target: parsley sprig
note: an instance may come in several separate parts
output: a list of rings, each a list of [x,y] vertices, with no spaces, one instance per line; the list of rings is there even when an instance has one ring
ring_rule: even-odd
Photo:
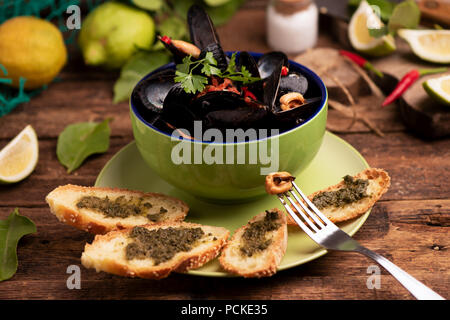
[[[252,83],[261,79],[257,77],[252,77],[251,73],[242,65],[239,71],[236,64],[236,53],[233,53],[226,70],[222,72],[217,66],[217,61],[213,56],[212,52],[207,52],[204,58],[193,61],[191,56],[187,56],[183,59],[181,64],[177,64],[176,69],[176,76],[174,79],[175,82],[180,82],[186,93],[191,93],[202,92],[208,83],[208,77],[213,76],[217,76],[223,78],[228,78],[234,81],[241,82],[244,84]],[[201,67],[200,74],[193,74],[194,70]]]

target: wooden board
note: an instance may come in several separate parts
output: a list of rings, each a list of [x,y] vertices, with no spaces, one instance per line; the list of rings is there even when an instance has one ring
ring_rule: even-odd
[[[438,138],[450,136],[450,108],[441,104],[430,98],[422,87],[421,83],[430,78],[439,76],[441,75],[431,75],[422,78],[411,87],[395,105],[391,105],[383,109],[398,107],[400,112],[401,117],[404,123],[411,131],[424,138]],[[396,38],[397,49],[395,53],[381,58],[368,58],[379,70],[392,76],[399,80],[408,72],[414,69],[422,69],[442,67],[444,65],[429,63],[421,60],[413,54],[408,44],[404,40]],[[347,31],[348,24],[342,20],[327,18],[327,23],[332,26],[331,30],[333,35],[339,42],[343,46],[350,50],[352,49],[348,40]]]

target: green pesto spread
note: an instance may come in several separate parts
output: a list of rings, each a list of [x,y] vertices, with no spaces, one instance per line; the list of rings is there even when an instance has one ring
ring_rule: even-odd
[[[255,253],[263,251],[269,247],[272,242],[272,239],[266,239],[267,232],[273,231],[278,229],[282,225],[277,222],[279,218],[277,211],[267,211],[266,209],[266,214],[263,220],[256,221],[249,224],[244,233],[242,237],[243,241],[243,245],[239,248],[242,255],[250,257]]]
[[[80,198],[76,205],[80,209],[90,209],[102,213],[105,217],[116,218],[126,218],[132,216],[137,216],[146,214],[146,216],[150,221],[155,222],[160,221],[164,216],[167,210],[161,206],[159,212],[153,213],[147,213],[153,206],[150,202],[146,202],[144,198],[131,198],[127,200],[124,195],[112,200],[107,196],[103,198],[92,196],[86,196],[81,198]]]
[[[357,201],[363,198],[368,196],[366,192],[369,181],[365,179],[355,179],[351,176],[347,175],[344,178],[344,187],[335,191],[328,191],[320,193],[315,196],[312,201],[318,209],[322,209],[328,207],[333,206],[338,208],[343,206]]]
[[[149,258],[153,259],[155,265],[158,265],[169,260],[179,252],[186,252],[190,251],[195,243],[204,236],[204,232],[200,227],[192,228],[184,228],[186,227],[176,228],[171,227],[149,230],[144,227],[137,226],[132,229],[129,236],[134,241],[127,245],[125,251],[127,260],[138,259],[145,259]]]

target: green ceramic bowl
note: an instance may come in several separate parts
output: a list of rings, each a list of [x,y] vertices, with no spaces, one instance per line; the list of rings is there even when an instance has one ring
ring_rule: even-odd
[[[286,171],[297,174],[303,171],[313,160],[321,145],[325,131],[327,115],[327,102],[328,96],[326,88],[322,80],[311,70],[290,60],[290,70],[299,72],[307,78],[309,83],[308,91],[313,90],[322,96],[321,104],[316,113],[304,123],[290,130],[278,135],[263,139],[240,143],[208,143],[174,138],[154,127],[143,119],[132,102],[130,100],[130,112],[133,131],[138,149],[146,163],[167,182],[197,197],[215,202],[234,202],[251,200],[265,193],[264,185],[265,175],[274,171]],[[217,155],[218,160],[211,164],[212,159],[201,155]],[[157,70],[175,67],[173,62]],[[251,53],[257,60],[261,54],[253,53]],[[185,160],[181,161],[179,156],[186,156]],[[198,156],[196,164],[193,156]],[[150,73],[145,78],[154,74]],[[222,165],[218,159],[222,159]],[[185,152],[181,153],[182,148]]]

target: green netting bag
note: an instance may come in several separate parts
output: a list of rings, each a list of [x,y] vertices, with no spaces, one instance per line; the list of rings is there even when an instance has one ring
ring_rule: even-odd
[[[81,2],[86,5],[88,11],[92,9],[105,0],[88,0],[84,1],[76,0],[0,0],[0,24],[7,20],[17,16],[36,16],[57,23],[59,28],[65,35],[65,42],[68,44],[72,43],[75,37],[77,30],[68,30],[65,21],[65,14],[68,6],[73,5],[80,5]],[[24,90],[25,78],[20,78],[19,86],[18,90],[5,84],[12,82],[7,77],[7,70],[0,63],[0,74],[6,78],[0,79],[0,118],[13,110],[20,103],[28,102],[30,98],[38,94],[47,88],[46,86],[33,90]]]

